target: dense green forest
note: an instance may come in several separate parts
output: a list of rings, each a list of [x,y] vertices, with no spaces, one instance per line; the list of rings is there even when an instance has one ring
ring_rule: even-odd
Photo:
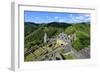
[[[25,30],[24,35],[24,45],[25,51],[33,47],[37,47],[36,48],[39,46],[43,45],[43,38],[45,31],[47,34],[48,38],[51,38],[56,36],[60,33],[63,32],[67,34],[67,35],[71,35],[75,34],[76,35],[76,39],[72,40],[72,47],[78,51],[86,47],[89,47],[90,45],[90,24],[89,22],[79,23],[70,23],[72,24],[66,23],[55,22],[47,23],[40,23],[42,24],[30,22],[25,22],[24,25],[24,32]]]

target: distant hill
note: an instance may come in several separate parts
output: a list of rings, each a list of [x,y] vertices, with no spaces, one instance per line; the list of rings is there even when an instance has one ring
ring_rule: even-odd
[[[40,27],[42,26],[47,27],[52,27],[61,28],[65,28],[69,26],[71,26],[71,24],[65,23],[53,22],[45,24],[47,23],[38,24],[40,23],[27,22],[26,22],[24,24],[25,28],[24,26],[25,30],[25,36],[29,35],[30,33],[35,31],[36,30]]]
[[[65,27],[71,26],[71,24],[62,22],[50,22],[52,23],[48,23],[47,26],[58,27],[67,28]]]

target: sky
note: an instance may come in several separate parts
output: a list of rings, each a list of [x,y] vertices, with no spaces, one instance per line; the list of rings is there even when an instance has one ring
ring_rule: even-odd
[[[91,16],[89,13],[69,13],[65,12],[67,13],[61,12],[49,12],[35,11],[24,11],[24,22],[30,22],[39,23],[43,23],[56,22],[60,22],[73,23],[87,22],[90,22]]]

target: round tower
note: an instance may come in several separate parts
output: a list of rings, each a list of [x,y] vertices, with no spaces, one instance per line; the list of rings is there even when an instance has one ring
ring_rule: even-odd
[[[48,42],[47,41],[47,33],[45,31],[44,38],[44,43]]]

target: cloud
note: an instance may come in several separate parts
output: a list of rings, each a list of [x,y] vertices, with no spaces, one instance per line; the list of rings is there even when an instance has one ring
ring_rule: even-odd
[[[80,14],[76,15],[70,14],[71,23],[72,22],[86,22],[90,21],[90,15],[88,14]]]
[[[48,18],[47,20],[52,20]]]
[[[47,20],[51,20],[49,16],[46,16]]]
[[[90,14],[86,14],[83,16],[87,17],[90,17]]]
[[[74,18],[76,19],[75,20],[81,21],[85,21],[85,17],[83,16],[78,16]]]
[[[59,22],[64,22],[64,19],[59,19]]]
[[[70,14],[70,19],[72,20],[76,19],[75,18],[73,14]]]
[[[35,19],[39,19],[39,17],[35,17]]]
[[[55,16],[54,19],[58,19],[60,17]]]
[[[49,16],[46,16],[46,18],[49,18]]]
[[[72,13],[71,15],[70,13],[70,17],[73,17]]]

